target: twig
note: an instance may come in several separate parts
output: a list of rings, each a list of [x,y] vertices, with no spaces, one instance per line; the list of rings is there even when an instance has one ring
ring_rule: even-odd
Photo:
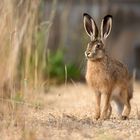
[[[16,101],[12,99],[8,99],[0,98],[0,99],[3,103],[4,101],[7,102],[13,102],[17,104],[29,106],[27,107],[35,107],[35,105],[22,101]]]

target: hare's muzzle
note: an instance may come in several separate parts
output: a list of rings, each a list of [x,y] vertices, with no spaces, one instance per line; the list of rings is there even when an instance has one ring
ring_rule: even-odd
[[[85,55],[87,59],[93,60],[97,60],[103,58],[105,55],[105,50],[103,49],[94,49],[91,51],[85,51]]]
[[[91,57],[91,53],[89,52],[85,52],[85,56],[88,58]]]

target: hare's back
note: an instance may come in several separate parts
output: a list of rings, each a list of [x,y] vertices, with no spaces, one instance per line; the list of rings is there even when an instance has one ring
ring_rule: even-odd
[[[124,81],[128,81],[130,78],[130,76],[127,68],[124,64],[117,60],[113,59],[112,62],[112,67],[111,65],[112,69],[111,67],[112,72],[112,76],[114,79],[115,80],[120,81],[121,80],[122,81],[126,80]]]

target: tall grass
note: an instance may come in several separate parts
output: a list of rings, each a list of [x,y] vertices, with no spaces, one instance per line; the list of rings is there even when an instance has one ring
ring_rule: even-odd
[[[39,55],[39,43],[38,34],[40,34],[39,27],[38,19],[39,17],[39,11],[41,0],[1,0],[0,3],[0,57],[1,62],[0,67],[0,84],[1,96],[6,97],[10,97],[12,92],[13,94],[18,89],[22,89],[20,88],[26,89],[28,85],[29,86],[36,87],[38,83],[38,79],[40,75],[40,78],[42,73],[38,74],[39,73],[41,68],[39,66],[38,61],[40,60]],[[43,49],[40,53],[44,53]]]
[[[56,78],[60,82],[67,82],[67,80],[76,79],[80,76],[80,72],[75,65],[76,64],[71,63],[66,65],[64,59],[64,49],[60,48],[54,53],[49,51],[48,46],[50,31],[52,26],[56,11],[57,4],[57,0],[53,0],[50,15],[48,18],[48,21],[44,21],[41,19],[42,5],[44,1],[42,0],[0,0],[0,33],[1,31],[0,38],[0,58],[1,62],[0,67],[0,96],[6,98],[12,98],[17,93],[26,93],[27,90],[31,89],[37,89],[40,87],[45,87],[46,83],[49,83],[49,79],[52,78],[53,83],[56,83]]]

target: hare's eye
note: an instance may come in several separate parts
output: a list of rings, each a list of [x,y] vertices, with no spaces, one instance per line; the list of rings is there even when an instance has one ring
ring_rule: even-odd
[[[98,43],[96,46],[97,49],[100,49],[101,47],[100,43],[99,45]]]

